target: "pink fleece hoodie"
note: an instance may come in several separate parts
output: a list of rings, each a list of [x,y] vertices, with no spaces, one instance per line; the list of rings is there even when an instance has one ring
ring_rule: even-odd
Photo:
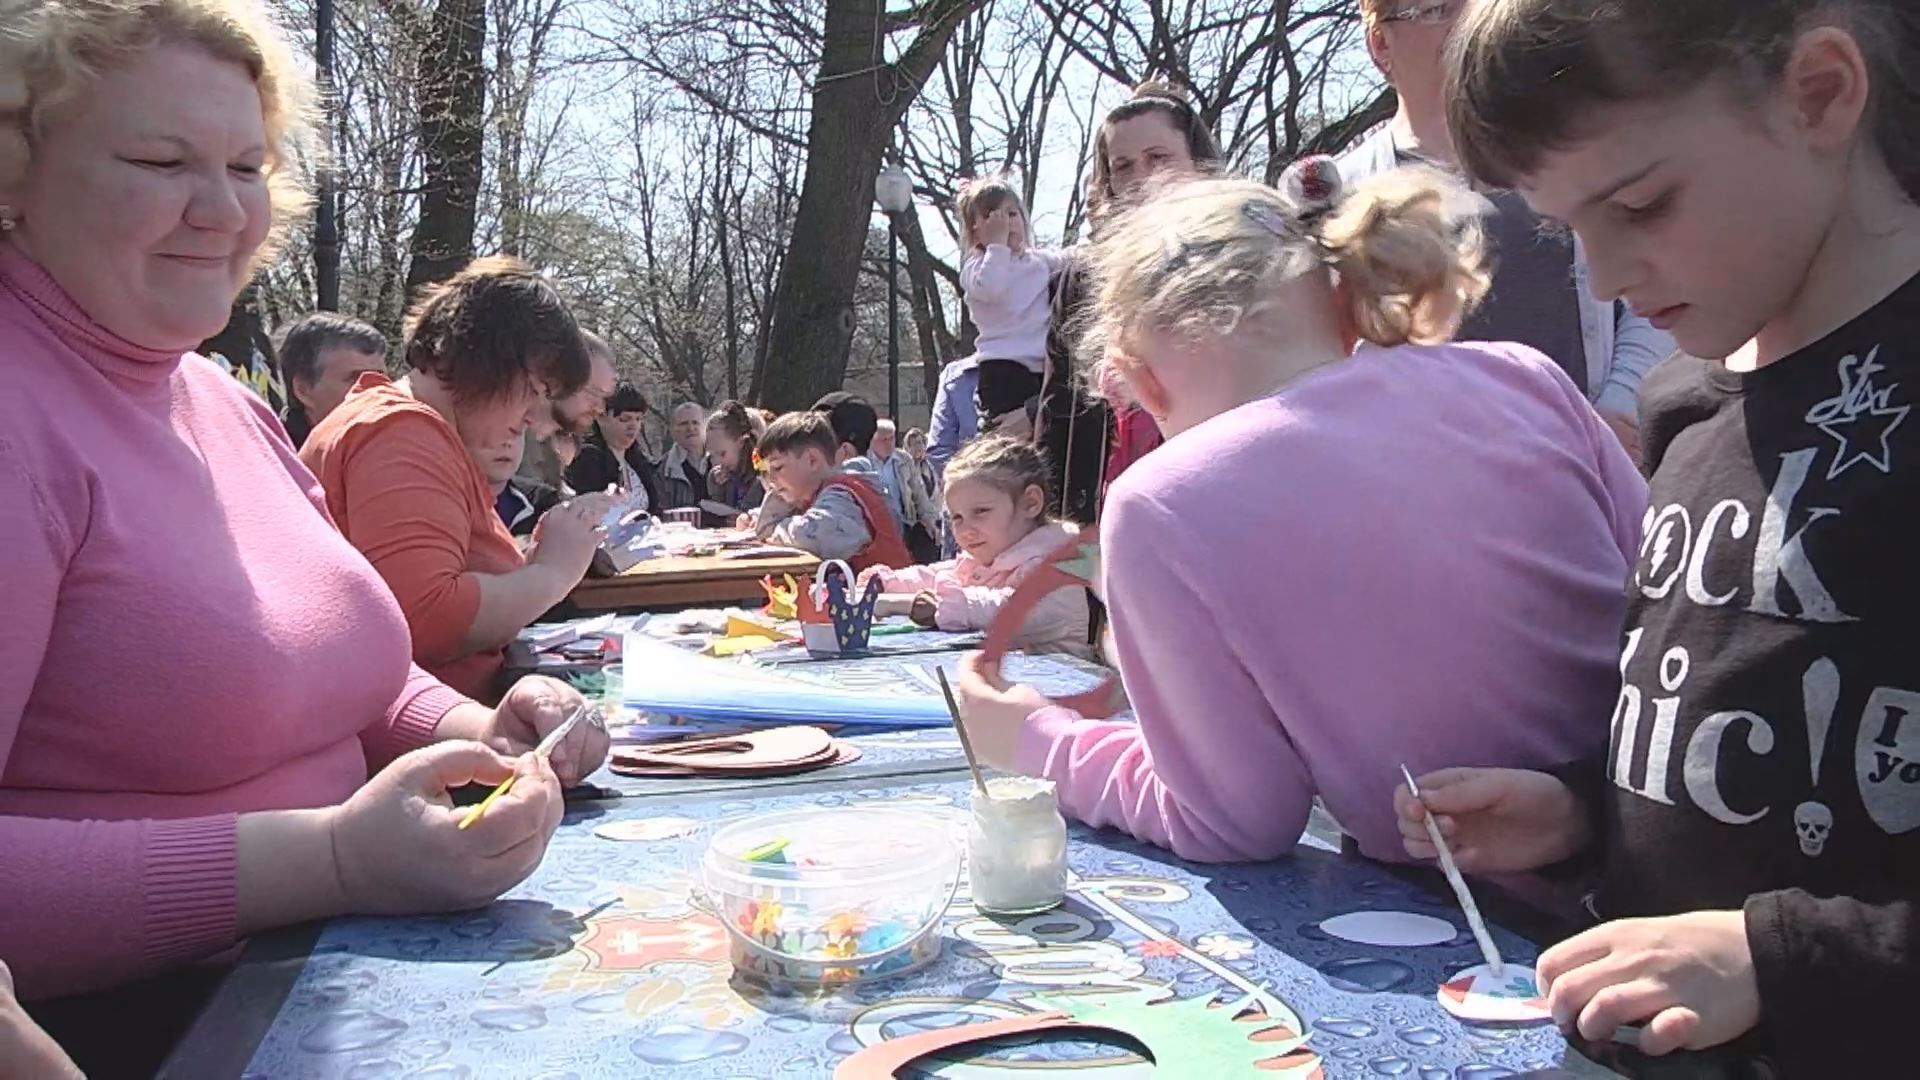
[[[465,699],[410,664],[408,630],[391,592],[326,518],[321,490],[262,401],[205,358],[133,346],[94,323],[42,269],[0,241],[0,741],[0,949],[24,999],[102,988],[218,952],[237,940],[235,820],[244,812],[338,804],[364,782],[369,767],[431,740],[442,716]]]
[[[1087,719],[1055,706],[1032,714],[1020,733],[1018,768],[1057,781],[1064,812],[1094,826],[1115,826],[1194,861],[1273,859],[1295,846],[1316,794],[1368,857],[1405,861],[1390,797],[1403,762],[1417,773],[1460,764],[1549,770],[1606,754],[1628,573],[1637,548],[1648,489],[1612,434],[1557,365],[1522,345],[1465,344],[1361,351],[1169,439],[1114,483],[1101,523],[1103,583],[1118,664],[1138,722]]]
[[[1017,586],[1051,554],[1075,534],[1072,526],[1049,522],[1040,525],[985,566],[966,553],[949,562],[882,572],[882,587],[889,593],[933,592],[937,601],[936,626],[945,631],[985,630]],[[1024,650],[1088,654],[1089,606],[1085,589],[1060,589],[1043,598],[1028,617],[1016,642]]]

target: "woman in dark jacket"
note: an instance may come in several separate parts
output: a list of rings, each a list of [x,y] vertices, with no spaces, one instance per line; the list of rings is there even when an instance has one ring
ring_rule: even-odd
[[[646,457],[639,440],[648,402],[633,384],[621,383],[608,400],[605,413],[596,420],[595,430],[581,441],[577,456],[566,471],[567,484],[579,493],[602,492],[612,485],[627,493],[645,492],[645,509],[657,516],[663,506],[656,465]]]

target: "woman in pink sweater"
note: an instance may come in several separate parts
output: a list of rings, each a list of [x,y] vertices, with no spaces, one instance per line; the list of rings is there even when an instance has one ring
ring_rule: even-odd
[[[495,711],[472,703],[410,665],[407,627],[389,590],[326,518],[321,491],[262,402],[191,349],[223,327],[239,289],[304,202],[289,153],[303,132],[305,77],[254,0],[157,0],[139,5],[46,0],[10,10],[0,49],[0,535],[0,598],[0,952],[26,1000],[109,986],[219,953],[255,930],[344,913],[428,912],[479,906],[534,869],[561,814],[560,783],[598,765],[605,733],[578,732],[553,765],[510,758],[555,724],[578,697],[551,682],[523,684]],[[523,780],[474,827],[461,832],[447,790],[471,782],[493,784],[518,770]]]
[[[1485,285],[1459,192],[1433,172],[1386,175],[1333,208],[1331,165],[1322,158],[1285,193],[1239,180],[1196,180],[1161,195],[1099,242],[1097,331],[1128,390],[1169,436],[1114,485],[1102,521],[1103,588],[1119,667],[1138,722],[1084,719],[972,662],[958,686],[976,751],[994,765],[1057,780],[1066,812],[1092,825],[1113,825],[1192,860],[1271,859],[1294,848],[1316,795],[1367,856],[1405,861],[1391,796],[1402,762],[1418,771],[1471,762],[1552,770],[1604,754],[1626,577],[1645,504],[1645,486],[1616,440],[1558,366],[1520,345],[1439,345]]]
[[[1045,519],[1047,467],[1033,445],[1002,436],[984,436],[964,446],[947,465],[945,499],[961,555],[955,560],[934,565],[877,569],[884,591],[875,613],[882,615],[908,615],[921,625],[947,631],[986,630],[1017,586],[1076,533],[1070,526]],[[1089,653],[1089,603],[1084,589],[1063,589],[1045,596],[1023,623],[1016,643],[1025,650]]]

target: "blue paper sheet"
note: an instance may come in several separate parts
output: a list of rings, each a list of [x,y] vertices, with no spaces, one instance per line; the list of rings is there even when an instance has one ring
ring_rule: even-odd
[[[652,714],[706,720],[943,726],[952,723],[934,675],[935,668],[944,668],[952,679],[962,655],[958,653],[871,656],[813,663],[758,666],[706,657],[636,634],[629,634],[624,649],[623,704]],[[1092,690],[1102,682],[1105,671],[1071,657],[1014,653],[1003,659],[1004,676],[1055,697]]]

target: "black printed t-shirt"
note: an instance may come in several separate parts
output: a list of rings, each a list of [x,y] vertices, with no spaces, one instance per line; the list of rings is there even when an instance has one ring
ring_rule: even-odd
[[[1764,1006],[1756,1039],[1789,1076],[1920,1075],[1920,1058],[1906,1024],[1920,996],[1920,552],[1920,279],[1915,279],[1823,340],[1754,373],[1733,373],[1720,364],[1680,355],[1653,371],[1641,390],[1642,424],[1652,478],[1641,552],[1631,581],[1620,696],[1613,718],[1606,805],[1607,867],[1594,907],[1605,919],[1743,908]]]

